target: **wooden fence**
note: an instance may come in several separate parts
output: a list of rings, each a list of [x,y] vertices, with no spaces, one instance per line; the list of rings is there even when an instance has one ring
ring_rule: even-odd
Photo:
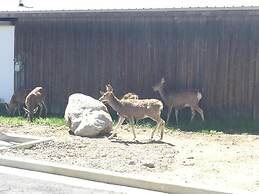
[[[24,74],[16,74],[16,88],[22,87],[31,88],[38,85],[44,86],[48,94],[47,102],[50,112],[60,114],[64,112],[68,97],[71,93],[80,92],[95,97],[99,97],[99,90],[104,89],[104,85],[109,82],[113,85],[116,94],[121,95],[126,92],[133,91],[143,98],[150,97],[159,99],[159,95],[152,91],[152,87],[162,76],[166,78],[169,90],[197,88],[202,91],[203,97],[201,104],[207,115],[214,116],[219,114],[237,116],[259,117],[259,11],[219,11],[154,11],[96,12],[46,13],[24,14],[19,15],[16,23],[15,42],[15,55],[20,55],[24,57],[25,69]]]

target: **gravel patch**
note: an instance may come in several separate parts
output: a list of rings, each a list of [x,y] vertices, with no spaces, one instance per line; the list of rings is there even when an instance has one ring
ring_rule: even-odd
[[[21,134],[26,134],[44,137],[52,137],[53,141],[38,144],[28,149],[12,149],[1,151],[1,155],[8,156],[22,157],[28,159],[38,160],[78,166],[97,169],[102,169],[124,173],[133,174],[139,177],[151,177],[169,180],[176,184],[179,183],[189,183],[193,185],[217,187],[223,189],[235,189],[247,191],[259,192],[259,140],[258,136],[248,135],[205,134],[186,132],[172,132],[166,131],[164,141],[149,141],[151,129],[136,128],[138,142],[132,140],[132,133],[124,129],[120,130],[117,137],[111,141],[104,137],[96,138],[85,138],[69,135],[67,127],[55,127],[30,125],[24,126],[0,126],[0,131]],[[155,137],[159,139],[159,134]]]

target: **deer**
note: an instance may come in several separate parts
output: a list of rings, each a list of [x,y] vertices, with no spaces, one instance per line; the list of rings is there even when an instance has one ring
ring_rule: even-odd
[[[110,89],[106,84],[106,92],[104,92],[100,91],[100,92],[102,96],[98,99],[101,101],[110,105],[113,109],[113,110],[117,112],[119,116],[119,120],[117,124],[113,133],[107,138],[109,139],[113,138],[117,133],[118,129],[127,117],[128,121],[129,120],[131,127],[133,135],[133,140],[136,140],[136,134],[134,128],[134,120],[138,120],[146,118],[149,118],[155,121],[157,124],[156,128],[152,131],[150,140],[151,139],[152,140],[154,136],[155,131],[160,127],[162,127],[161,131],[160,140],[164,139],[163,138],[164,133],[164,129],[163,127],[165,123],[163,119],[161,117],[161,112],[163,109],[163,104],[160,100],[154,99],[123,99],[119,100],[114,94],[112,89]]]
[[[165,85],[166,82],[164,78],[161,78],[161,81],[152,87],[154,92],[158,92],[160,95],[168,110],[166,123],[168,123],[170,118],[171,112],[174,107],[175,111],[176,124],[178,124],[178,111],[186,107],[190,107],[192,115],[191,116],[190,122],[192,122],[196,114],[195,111],[197,111],[200,115],[202,120],[204,121],[204,115],[203,111],[199,106],[199,101],[201,100],[202,96],[201,92],[187,91],[166,94],[164,89]]]
[[[45,96],[42,87],[36,87],[26,96],[25,103],[26,109],[24,106],[24,109],[27,114],[27,118],[29,122],[32,122],[33,115],[37,112],[38,108],[39,105],[40,107],[40,113],[38,114],[42,115],[42,110],[44,105],[45,111],[45,115],[47,115],[47,108],[44,101],[45,101]]]
[[[8,103],[10,104],[5,103],[5,107],[8,114],[10,117],[11,115],[14,116],[16,112],[17,111],[18,111],[18,115],[21,116],[21,111],[20,111],[23,106],[24,106],[25,100],[26,97],[29,92],[29,90],[22,89],[17,91],[12,95],[10,102]]]
[[[128,99],[139,99],[139,96],[136,94],[132,92],[127,92],[129,93],[124,94],[121,99],[125,100]],[[113,89],[111,85],[109,84],[107,85],[106,86],[106,91],[113,91]],[[119,118],[119,121],[123,120],[122,119],[118,114]],[[123,124],[123,123],[125,119],[124,119],[121,124]]]

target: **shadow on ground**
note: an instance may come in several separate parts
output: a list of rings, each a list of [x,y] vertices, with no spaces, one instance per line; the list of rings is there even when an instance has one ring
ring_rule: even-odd
[[[244,134],[259,135],[259,120],[255,120],[248,118],[210,118],[205,120],[207,121],[202,121],[198,118],[196,118],[192,123],[188,120],[184,119],[180,119],[178,125],[174,122],[176,121],[172,117],[168,125],[167,123],[167,128],[171,129],[172,130],[179,130],[189,132],[194,132],[211,133],[222,132],[228,134]],[[143,120],[138,122],[139,127],[154,127],[155,123],[151,121],[147,120]]]
[[[142,141],[136,140],[132,140],[132,141],[120,139],[118,138],[114,139],[112,139],[111,142],[116,143],[121,143],[127,145],[125,146],[129,146],[131,144],[165,144],[171,146],[175,146],[175,145],[170,143],[159,140],[140,140]]]

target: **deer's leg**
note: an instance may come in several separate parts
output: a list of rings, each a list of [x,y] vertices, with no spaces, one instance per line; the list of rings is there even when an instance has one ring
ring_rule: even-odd
[[[198,106],[194,109],[200,114],[200,115],[203,121],[206,120],[204,118],[204,114],[202,109]]]
[[[47,107],[44,101],[41,102],[45,110],[45,115],[46,117],[48,112]]]
[[[161,120],[160,127],[162,127],[161,130],[160,140],[164,139],[163,138],[164,132],[164,128],[165,122],[162,118]]]
[[[44,101],[42,103],[45,109],[45,116],[47,116],[48,112],[47,106],[46,105]]]
[[[39,113],[39,117],[43,116],[42,115],[43,108],[43,104],[41,103],[37,105],[40,107]]]
[[[168,124],[170,117],[172,109],[172,107],[169,107],[168,110],[166,123]]]
[[[116,129],[120,127],[124,121],[126,119],[123,117],[119,117],[119,119],[115,127]]]
[[[152,118],[152,119],[157,122],[157,125],[155,129],[154,128],[151,134],[151,141],[153,139],[155,131],[160,127],[162,127],[161,131],[161,135],[160,140],[164,139],[163,138],[164,130],[165,121],[163,119],[162,120],[160,116],[156,116],[158,117]]]
[[[191,111],[192,115],[190,121],[191,122],[192,122],[194,118],[196,113],[195,114],[195,110],[191,107]]]
[[[21,116],[20,106],[18,109],[18,115]]]
[[[15,116],[15,114],[17,110],[19,107],[18,103],[17,105],[16,103],[15,106],[13,110],[12,109],[12,113],[11,111],[10,114],[11,116]]]
[[[18,115],[21,116],[21,110],[20,112],[21,108],[21,105],[19,103],[18,108]]]
[[[151,134],[151,136],[150,140],[153,140],[154,135],[156,130],[160,127],[160,124],[159,120],[155,122],[157,122],[157,125],[153,130]]]
[[[136,134],[135,132],[134,125],[135,123],[134,118],[129,118],[129,120],[131,127],[133,135],[133,140],[137,139],[136,138]]]
[[[27,116],[27,112],[24,110],[24,114],[23,117],[26,118]],[[23,109],[25,108],[23,104]]]
[[[10,112],[11,117],[12,116],[15,116],[16,108],[16,106],[12,111],[13,112]]]
[[[179,110],[177,109],[175,109],[175,113],[176,123],[178,126],[178,114]]]
[[[153,140],[154,134],[158,127],[154,128],[156,129],[152,129],[154,130],[152,131],[150,140]],[[159,124],[156,125],[159,126]]]
[[[113,134],[109,136],[108,139],[110,139],[114,137],[117,133],[118,129],[123,122],[124,122],[125,118],[123,117],[119,117],[119,120],[115,127],[115,129],[113,133],[111,133]]]

